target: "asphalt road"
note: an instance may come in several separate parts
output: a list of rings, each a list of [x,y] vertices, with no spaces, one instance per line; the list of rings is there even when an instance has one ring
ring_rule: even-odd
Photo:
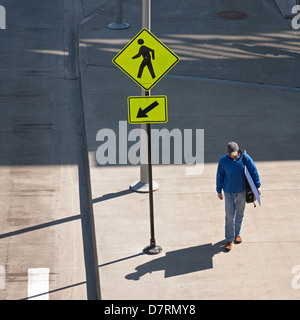
[[[0,76],[0,130],[1,134],[0,147],[0,207],[0,299],[99,299],[99,292],[96,285],[97,275],[94,267],[97,260],[93,248],[93,227],[89,202],[88,172],[86,165],[84,127],[81,110],[78,75],[76,61],[76,27],[83,14],[80,1],[64,0],[43,1],[33,0],[23,1],[9,0],[0,2],[6,9],[6,30],[0,30]]]

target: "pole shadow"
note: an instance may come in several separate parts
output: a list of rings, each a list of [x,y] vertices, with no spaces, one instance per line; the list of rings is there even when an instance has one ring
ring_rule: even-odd
[[[211,243],[193,247],[181,249],[169,252],[167,252],[165,256],[154,260],[152,260],[135,268],[136,271],[125,276],[126,280],[132,280],[136,281],[146,274],[151,272],[165,270],[165,278],[167,278],[200,271],[213,268],[213,256],[221,252],[225,252],[225,245],[226,241],[223,240],[213,245]]]
[[[126,189],[118,192],[113,193],[109,193],[97,198],[93,199],[92,202],[93,204],[101,202],[107,200],[112,199],[126,195],[133,193],[134,192],[130,189]]]

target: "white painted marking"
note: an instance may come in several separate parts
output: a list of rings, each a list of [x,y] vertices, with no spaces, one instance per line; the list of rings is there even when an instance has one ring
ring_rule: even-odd
[[[50,269],[48,268],[31,268],[29,269],[28,270],[28,300],[49,300],[49,275]]]
[[[4,268],[1,264],[0,266],[0,290],[4,290],[6,287],[6,281],[5,266]]]
[[[6,11],[5,7],[1,5],[0,8],[0,29],[6,29]]]

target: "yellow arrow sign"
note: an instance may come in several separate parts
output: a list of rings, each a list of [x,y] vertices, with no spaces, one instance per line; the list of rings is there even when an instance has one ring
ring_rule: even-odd
[[[167,106],[167,96],[132,96],[128,98],[128,122],[132,124],[153,123],[165,123],[168,121]]]
[[[179,60],[178,56],[173,52],[148,30],[144,28],[122,49],[112,61],[117,66],[145,90],[148,91],[176,64]]]

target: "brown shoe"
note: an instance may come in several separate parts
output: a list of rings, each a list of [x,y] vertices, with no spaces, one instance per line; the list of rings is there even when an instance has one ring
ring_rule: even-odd
[[[235,237],[235,239],[234,243],[236,244],[240,244],[242,241],[242,239],[240,235],[239,235]]]
[[[232,242],[227,242],[225,246],[225,249],[228,253],[232,248]]]

